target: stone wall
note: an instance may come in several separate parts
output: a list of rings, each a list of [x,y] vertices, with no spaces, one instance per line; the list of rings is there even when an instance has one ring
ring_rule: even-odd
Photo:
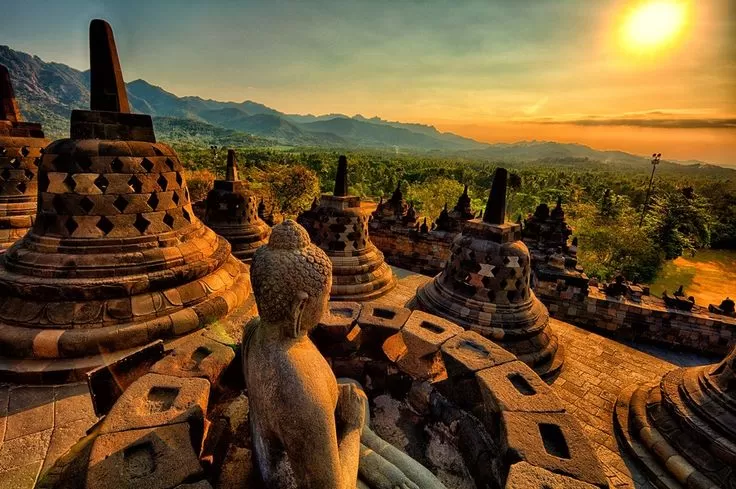
[[[590,287],[588,292],[575,287],[559,287],[556,282],[538,280],[534,287],[536,295],[549,309],[550,315],[558,319],[587,328],[605,332],[611,336],[632,340],[640,340],[690,349],[724,356],[736,341],[736,319],[709,313],[706,308],[696,307],[692,313],[667,308],[661,299],[651,296],[644,296],[641,302],[607,297],[598,287]],[[441,271],[450,255],[450,246],[456,234],[440,231],[420,232],[413,229],[396,226],[390,228],[371,224],[371,240],[384,254],[386,261],[391,265],[432,277]]]
[[[424,234],[412,228],[398,227],[389,228],[376,226],[371,223],[370,230],[371,241],[383,252],[385,260],[391,265],[417,273],[429,276],[433,276],[439,273],[444,267],[445,263],[449,257],[451,244],[456,234],[442,231],[432,231]]]
[[[709,313],[706,308],[696,307],[691,313],[667,308],[661,299],[651,296],[643,296],[640,303],[628,299],[607,297],[602,290],[594,286],[590,287],[587,296],[581,299],[572,288],[562,291],[554,282],[539,282],[535,288],[535,293],[549,309],[552,317],[590,329],[602,330],[612,336],[629,340],[644,341],[696,350],[700,352],[725,355],[736,342],[736,319]]]

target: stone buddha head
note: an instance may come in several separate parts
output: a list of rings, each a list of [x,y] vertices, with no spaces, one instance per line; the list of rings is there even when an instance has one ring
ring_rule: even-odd
[[[268,244],[259,248],[255,253],[251,267],[251,280],[254,294],[262,323],[280,327],[283,335],[287,337],[297,338],[306,334],[317,325],[327,307],[332,281],[332,265],[324,251],[312,244],[307,231],[293,220],[287,220],[273,228]]]

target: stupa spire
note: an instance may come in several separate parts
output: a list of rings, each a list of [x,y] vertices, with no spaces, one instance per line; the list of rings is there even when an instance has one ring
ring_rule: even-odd
[[[491,224],[502,224],[505,222],[506,202],[506,194],[508,171],[503,168],[498,168],[495,173],[491,189],[483,218],[484,222]]]
[[[91,111],[106,111],[126,113],[130,112],[128,100],[119,59],[111,26],[106,21],[99,19],[93,19],[90,24],[89,32],[90,38],[90,85]]]
[[[16,100],[8,69],[4,65],[0,65],[0,120],[6,120],[15,123],[19,122],[23,120]]]
[[[348,172],[347,163],[347,159],[345,155],[341,155],[339,158],[334,190],[333,195],[335,196],[344,197],[348,195],[348,181],[347,170]]]
[[[232,148],[228,150],[227,159],[226,175],[225,180],[228,181],[240,181],[237,162],[235,151]]]

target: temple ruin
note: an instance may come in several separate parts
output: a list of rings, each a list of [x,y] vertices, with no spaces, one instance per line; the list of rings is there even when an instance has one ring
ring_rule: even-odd
[[[36,211],[38,161],[41,156],[41,152],[48,142],[45,138],[40,124],[24,122],[16,100],[8,69],[0,64],[0,252],[4,251],[24,235],[33,224]]]
[[[198,489],[332,487],[427,489],[600,489],[618,487],[685,489],[736,488],[736,322],[733,299],[679,309],[621,276],[608,285],[589,280],[577,259],[578,245],[566,221],[562,198],[515,223],[506,222],[506,170],[497,168],[485,209],[476,218],[468,187],[437,216],[420,216],[421,203],[406,201],[402,184],[368,216],[369,203],[348,194],[348,158],[340,156],[333,194],[324,195],[295,221],[281,218],[273,204],[256,198],[246,178],[239,178],[235,151],[229,150],[226,173],[200,205],[206,225],[195,216],[180,160],[170,147],[156,140],[151,116],[131,113],[112,32],[105,20],[90,23],[91,109],[71,112],[71,137],[47,144],[38,125],[21,122],[6,71],[0,71],[0,212],[0,229],[20,238],[0,257],[0,487],[18,489]],[[21,237],[22,222],[31,228]]]
[[[520,225],[505,222],[507,173],[505,169],[497,169],[483,218],[468,221],[453,242],[451,255],[444,270],[431,282],[417,291],[417,303],[421,309],[449,319],[498,343],[515,354],[543,377],[553,376],[562,366],[564,355],[556,337],[549,326],[549,315],[547,309],[536,297],[531,288],[531,261],[528,249],[521,239]]]
[[[215,180],[213,189],[208,193],[205,203],[206,207],[204,221],[207,226],[230,243],[232,248],[232,254],[237,258],[245,262],[249,262],[258,248],[266,243],[271,229],[258,215],[257,200],[255,196],[248,188],[248,183],[239,178],[238,168],[235,151],[230,148],[227,155],[226,175],[224,180]]]
[[[65,382],[84,378],[84,373],[151,341],[184,335],[224,316],[245,302],[251,293],[247,269],[230,253],[230,245],[194,217],[181,163],[170,146],[156,141],[150,116],[130,113],[112,30],[105,21],[91,21],[90,30],[91,110],[72,111],[70,138],[52,142],[43,151],[38,170],[38,214],[31,230],[0,258],[0,288],[3,292],[0,316],[0,374],[2,378],[32,382]]]
[[[319,204],[299,216],[298,222],[306,228],[313,242],[327,253],[333,264],[333,282],[330,296],[332,300],[354,301],[364,301],[378,298],[392,290],[396,284],[396,280],[390,267],[385,263],[383,255],[370,240],[368,226],[369,215],[362,209],[360,197],[348,195],[348,165],[346,156],[340,156],[333,195],[323,194]]]

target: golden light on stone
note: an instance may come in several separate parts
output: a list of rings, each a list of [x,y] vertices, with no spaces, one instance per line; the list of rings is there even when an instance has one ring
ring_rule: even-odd
[[[621,42],[626,51],[638,53],[647,53],[673,44],[682,37],[688,22],[690,3],[685,0],[657,0],[637,3],[627,13],[621,26]]]

